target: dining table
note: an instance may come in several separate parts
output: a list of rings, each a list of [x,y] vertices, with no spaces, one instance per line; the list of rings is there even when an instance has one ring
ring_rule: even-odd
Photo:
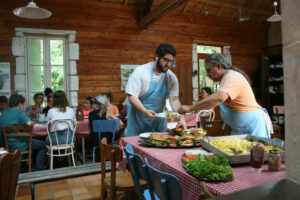
[[[134,152],[148,159],[149,163],[155,168],[161,171],[175,175],[179,180],[181,187],[182,196],[184,200],[190,200],[199,199],[200,194],[203,193],[202,181],[195,178],[186,171],[182,164],[182,156],[186,150],[195,149],[202,149],[202,147],[190,148],[174,148],[152,147],[148,147],[140,144],[139,140],[142,139],[138,136],[131,137],[127,137],[121,138],[120,146],[124,147],[128,144],[132,145]],[[213,182],[205,181],[207,189],[215,196],[221,196],[236,192],[243,190],[274,181],[283,179],[287,177],[286,172],[285,163],[281,163],[281,171],[268,171],[268,164],[263,164],[261,172],[254,172],[251,168],[250,164],[231,165],[233,173],[234,180],[230,181],[225,181]]]
[[[75,135],[77,138],[81,138],[82,154],[81,159],[83,164],[85,164],[85,138],[89,137],[90,134],[89,125],[88,119],[85,119],[81,121],[77,121],[77,125]],[[45,137],[49,134],[47,134],[46,124],[40,124],[38,123],[33,126],[33,137],[37,137],[35,138],[41,137]]]

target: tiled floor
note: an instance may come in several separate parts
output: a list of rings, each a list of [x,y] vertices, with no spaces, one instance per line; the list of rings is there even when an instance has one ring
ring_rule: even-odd
[[[73,200],[94,199],[100,199],[100,181],[101,175],[99,174],[95,175],[88,176],[57,181],[38,184],[35,185],[35,198],[38,200],[46,200],[50,199],[61,200],[59,199],[65,200],[69,200],[69,199]],[[17,196],[16,200],[31,200],[30,184],[25,184],[23,185],[19,185],[17,192]]]

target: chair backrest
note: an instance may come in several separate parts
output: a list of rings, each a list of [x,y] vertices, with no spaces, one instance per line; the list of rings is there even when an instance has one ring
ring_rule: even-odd
[[[106,169],[105,165],[107,159],[108,160],[111,162],[111,171],[110,186],[112,191],[115,191],[116,177],[116,163],[121,161],[122,159],[123,152],[121,148],[117,146],[107,144],[107,139],[104,137],[101,141],[100,145],[101,161],[101,184],[105,185],[104,180],[106,176]]]
[[[28,138],[28,150],[24,151],[21,152],[21,155],[27,155],[27,157],[23,157],[25,158],[20,161],[24,162],[28,162],[28,171],[31,172],[32,145],[32,134],[33,126],[30,126],[25,125],[21,126],[16,126],[2,127],[2,131],[4,136],[5,145],[8,152],[12,152],[9,148],[9,138]]]
[[[131,144],[127,144],[124,149],[129,167],[135,187],[136,191],[142,200],[146,199],[145,198],[143,194],[144,192],[140,182],[140,180],[150,181],[147,169],[147,166],[145,165],[143,160],[141,156],[133,152],[133,149]],[[150,194],[150,195],[152,199],[155,199],[154,195],[151,191]]]
[[[98,133],[99,135],[99,141],[98,141],[100,144],[101,137],[101,133],[104,132],[113,132],[112,143],[114,142],[115,138],[115,134],[116,130],[118,130],[120,126],[120,119],[114,119],[110,120],[94,120],[92,124],[93,126],[93,131]]]
[[[21,156],[21,151],[17,150],[13,153],[9,153],[5,155],[4,156],[4,157],[0,159],[0,199],[11,200],[15,199],[15,195],[18,177],[19,173]]]
[[[47,132],[50,146],[55,148],[58,149],[65,149],[65,152],[58,151],[57,154],[61,155],[63,154],[67,154],[68,149],[75,147],[74,146],[74,137],[76,130],[77,124],[75,120],[71,119],[56,119],[49,121],[47,124]],[[59,132],[58,127],[58,126],[62,126],[63,124],[66,128],[67,134],[64,142],[63,143],[60,139],[58,132]],[[54,142],[53,142],[51,138],[54,138]],[[50,131],[53,130],[55,131]]]
[[[209,109],[211,110],[201,110],[197,113],[196,118],[196,124],[199,124],[197,123],[201,121],[201,119],[200,119],[203,115],[207,121],[213,121],[215,117],[215,113],[213,109]],[[210,126],[212,125],[207,125]]]
[[[146,164],[150,180],[150,182],[147,182],[150,191],[152,191],[153,190],[160,200],[180,200],[182,199],[182,195],[179,181],[177,177],[171,174],[165,173],[158,170],[152,167],[148,162],[147,158],[145,158],[145,164]]]

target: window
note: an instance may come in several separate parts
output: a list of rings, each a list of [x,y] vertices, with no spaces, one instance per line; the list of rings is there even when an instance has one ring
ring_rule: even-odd
[[[207,77],[205,67],[205,62],[204,64],[205,59],[209,54],[216,53],[222,53],[221,47],[216,46],[198,45],[197,45],[198,63],[199,79],[198,77],[199,90],[199,94],[200,96],[201,88],[206,87],[210,87],[213,92],[216,84],[216,83]]]
[[[27,98],[32,105],[33,103],[33,97],[35,93],[39,92],[43,92],[46,87],[50,87],[54,90],[65,90],[65,65],[65,37],[49,37],[27,36],[27,56],[28,69],[28,80]]]

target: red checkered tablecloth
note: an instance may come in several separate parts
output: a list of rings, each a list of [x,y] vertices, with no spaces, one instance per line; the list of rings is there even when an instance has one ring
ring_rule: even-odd
[[[76,135],[89,135],[90,133],[88,125],[88,119],[84,119],[83,121],[77,121]],[[47,136],[46,125],[47,124],[36,124],[33,128],[33,137]]]
[[[167,149],[159,148],[143,147],[139,145],[138,140],[140,140],[139,136],[135,136],[133,137],[126,137],[121,139],[121,145],[125,147],[128,143],[132,144],[135,153],[139,154],[144,157],[146,157],[151,165],[159,170],[175,175],[180,181],[183,198],[190,200],[199,198],[199,195],[202,190],[201,182],[192,176],[188,174],[182,166],[181,161],[181,157],[183,153],[187,150],[186,148],[182,149]],[[263,166],[262,172],[252,172],[250,165],[233,165],[232,168],[234,176],[234,180],[230,182],[220,182],[216,183],[206,182],[207,187],[215,196],[224,195],[242,190],[260,185],[266,183],[282,179],[287,177],[286,175],[285,164],[281,164],[281,171],[277,172],[272,172],[268,170],[267,165]],[[194,149],[201,149],[200,147]]]

